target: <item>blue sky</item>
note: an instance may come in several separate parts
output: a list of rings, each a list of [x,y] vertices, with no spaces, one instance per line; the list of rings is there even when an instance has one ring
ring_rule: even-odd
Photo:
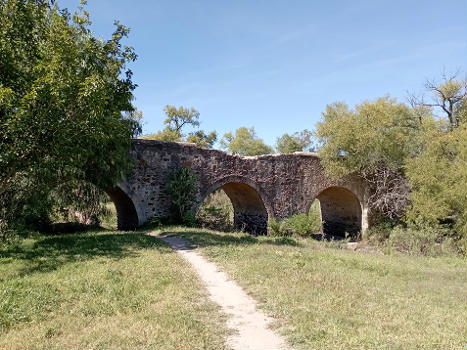
[[[460,70],[465,77],[467,58],[467,2],[463,0],[425,1],[396,0],[376,1],[291,1],[212,1],[88,0],[87,10],[91,13],[92,28],[96,36],[110,38],[115,18],[132,29],[126,44],[134,46],[139,58],[130,67],[134,73],[134,80],[139,86],[135,92],[135,104],[143,113],[143,133],[154,132],[162,128],[164,105],[195,107],[200,112],[201,128],[209,131],[215,129],[220,135],[241,126],[254,126],[259,136],[272,146],[279,135],[314,127],[326,105],[340,100],[350,105],[389,94],[404,102],[408,92],[423,92],[423,82],[428,78],[439,78],[442,71]],[[58,0],[59,7],[73,9],[79,4],[74,0]]]

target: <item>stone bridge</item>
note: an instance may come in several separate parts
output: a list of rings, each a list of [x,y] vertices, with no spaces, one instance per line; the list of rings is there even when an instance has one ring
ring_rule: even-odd
[[[319,199],[325,232],[342,236],[344,232],[355,233],[368,228],[367,211],[367,194],[365,185],[360,179],[350,177],[337,180],[326,177],[318,156],[313,153],[296,153],[288,155],[267,155],[248,157],[228,154],[222,151],[200,148],[193,144],[146,140],[134,140],[131,153],[136,162],[129,176],[115,188],[108,192],[116,207],[118,219],[118,228],[122,230],[134,229],[151,218],[161,218],[169,216],[169,198],[164,192],[165,183],[169,174],[181,167],[189,167],[197,174],[199,189],[192,209],[196,212],[207,196],[215,190],[221,188],[231,200],[234,210],[234,224],[248,232],[262,234],[267,232],[267,218],[284,219],[294,214],[307,213],[315,199]]]

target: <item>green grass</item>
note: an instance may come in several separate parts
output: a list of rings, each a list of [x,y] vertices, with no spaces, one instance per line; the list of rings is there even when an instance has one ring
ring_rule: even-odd
[[[276,325],[288,338],[291,344],[298,348],[319,349],[465,349],[467,344],[466,260],[458,257],[444,257],[432,258],[420,256],[394,255],[355,252],[337,248],[335,243],[330,243],[283,238],[254,237],[243,234],[222,234],[212,231],[172,227],[162,229],[161,232],[183,236],[190,239],[204,255],[224,269],[256,299],[260,301],[261,307],[280,321]]]
[[[138,233],[119,233],[112,230],[68,235],[42,236],[21,240],[16,244],[0,248],[0,349],[89,349],[157,349],[220,349],[225,348],[226,328],[218,307],[208,301],[204,289],[192,270],[180,257],[158,239]]]
[[[105,203],[106,211],[107,211],[106,215],[101,215],[100,220],[100,226],[106,229],[111,230],[116,230],[117,228],[117,215],[115,206],[113,202],[109,201],[109,202]]]

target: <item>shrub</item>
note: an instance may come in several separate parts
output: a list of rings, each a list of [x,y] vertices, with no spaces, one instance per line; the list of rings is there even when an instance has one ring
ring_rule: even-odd
[[[388,242],[391,247],[401,252],[408,254],[438,255],[442,252],[441,246],[438,240],[438,234],[432,230],[420,230],[405,228],[398,226],[391,230]]]
[[[465,254],[466,250],[466,239],[457,239],[450,234],[450,231],[439,227],[433,228],[419,228],[405,227],[390,220],[384,220],[371,227],[366,233],[365,238],[371,245],[375,245],[388,251],[398,251],[407,254],[418,254],[432,256],[447,254]]]
[[[196,217],[195,213],[191,210],[188,210],[184,212],[182,218],[182,224],[189,227],[193,227],[196,226]]]
[[[190,210],[195,199],[197,191],[198,191],[197,178],[193,171],[189,168],[180,168],[168,176],[165,192],[170,196],[172,215],[176,222],[183,223],[185,214]]]
[[[395,221],[388,219],[383,219],[378,222],[368,229],[365,234],[364,238],[371,244],[379,246],[386,245],[388,239],[389,239],[391,232],[397,224]]]
[[[321,231],[321,223],[316,221],[313,217],[306,214],[296,214],[284,220],[283,225],[283,230],[290,232],[290,235],[295,234],[303,237],[307,237],[312,235]]]
[[[315,215],[300,214],[296,214],[280,222],[273,218],[268,220],[268,231],[271,236],[287,236],[298,235],[302,237],[308,237],[314,234],[322,233],[322,226],[321,219]]]
[[[277,237],[287,236],[290,235],[289,232],[283,230],[281,226],[281,222],[274,218],[270,218],[268,221],[268,232],[270,236]]]

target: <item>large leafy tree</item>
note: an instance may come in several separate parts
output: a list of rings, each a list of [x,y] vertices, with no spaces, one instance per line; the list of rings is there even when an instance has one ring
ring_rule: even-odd
[[[187,134],[183,134],[183,127],[190,126],[193,128],[199,127],[200,123],[199,119],[200,113],[192,107],[188,108],[181,106],[178,108],[174,106],[167,105],[164,109],[167,118],[164,121],[165,128],[155,133],[146,135],[141,138],[145,139],[178,142],[189,142],[194,143],[201,147],[212,148],[217,139],[217,133],[214,131],[207,133],[202,130],[198,130]]]
[[[252,156],[266,154],[270,154],[274,152],[273,148],[265,144],[263,140],[257,136],[255,131],[253,127],[252,128],[240,127],[234,132],[236,133],[229,132],[224,135],[220,142],[222,148],[233,154],[238,154],[244,156]]]
[[[385,215],[395,218],[401,218],[406,207],[409,190],[404,174],[405,159],[413,153],[415,146],[413,142],[415,135],[418,135],[420,124],[413,111],[407,105],[398,103],[393,99],[386,97],[373,102],[366,101],[356,106],[354,110],[349,109],[347,105],[340,103],[328,105],[323,115],[323,120],[317,124],[316,134],[320,143],[319,153],[328,175],[336,178],[351,174],[355,174],[362,177],[370,184],[371,190],[370,206],[373,210],[374,215]]]
[[[88,181],[102,188],[113,186],[131,166],[128,155],[132,138],[140,132],[140,124],[132,102],[132,92],[136,86],[132,81],[132,73],[127,67],[128,62],[134,61],[137,57],[132,48],[122,45],[122,39],[128,35],[129,29],[117,22],[111,38],[106,40],[96,38],[91,34],[89,15],[81,5],[74,15],[44,0],[5,0],[0,2],[0,193],[0,207],[6,208],[13,203],[11,193],[18,200],[18,193],[45,192],[67,181],[80,180]]]

